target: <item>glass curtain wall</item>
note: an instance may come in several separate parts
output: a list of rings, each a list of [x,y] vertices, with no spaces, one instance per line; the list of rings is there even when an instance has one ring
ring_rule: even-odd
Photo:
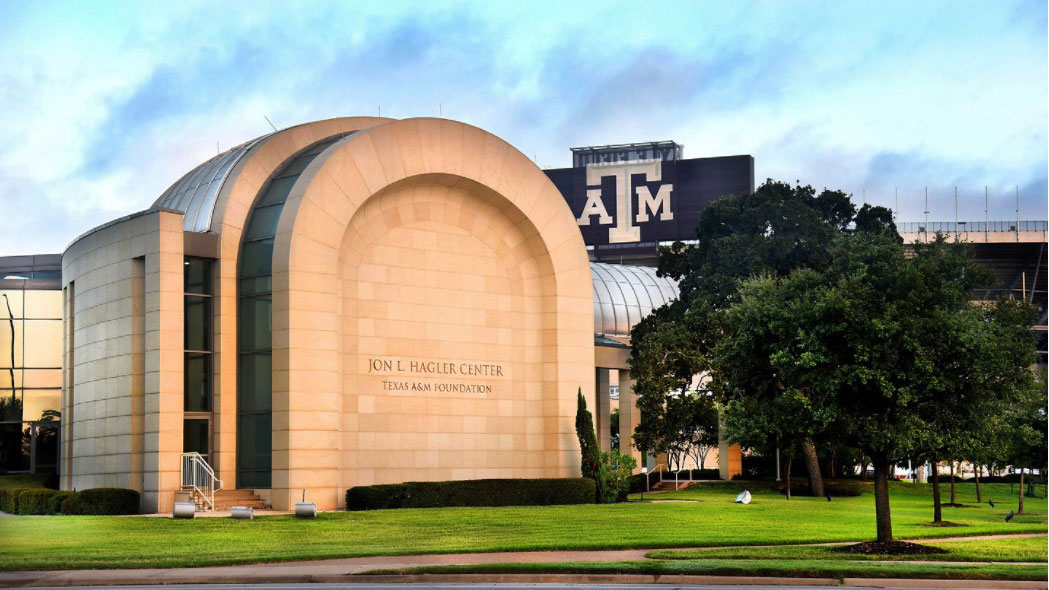
[[[243,234],[238,274],[238,371],[237,406],[237,488],[271,488],[272,440],[272,262],[274,238],[281,212],[292,187],[302,172],[316,156],[347,133],[314,144],[285,163],[269,180],[254,203]]]
[[[31,273],[20,273],[12,276],[0,276],[10,288],[0,288],[0,472],[28,471],[34,468],[32,457],[36,455],[36,470],[40,473],[42,464],[54,468],[57,454],[57,428],[42,427],[58,423],[61,398],[62,336],[62,292],[58,290],[40,290],[25,288],[23,279],[32,278]]]

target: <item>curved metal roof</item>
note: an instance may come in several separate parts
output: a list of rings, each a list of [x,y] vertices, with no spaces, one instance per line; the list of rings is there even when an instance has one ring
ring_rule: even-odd
[[[153,203],[153,208],[162,208],[185,212],[184,223],[184,231],[205,232],[210,230],[212,218],[220,189],[232,169],[255,145],[274,134],[271,133],[246,142],[216,156],[194,168],[171,186]]]
[[[652,267],[622,265],[590,262],[594,292],[594,334],[621,336],[629,336],[631,328],[656,308],[676,298],[679,293],[677,283],[671,279],[656,276],[656,269]]]

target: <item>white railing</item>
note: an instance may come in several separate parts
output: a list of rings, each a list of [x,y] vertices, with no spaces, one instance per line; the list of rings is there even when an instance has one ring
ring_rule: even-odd
[[[194,452],[181,454],[181,488],[186,491],[191,491],[200,496],[205,504],[205,510],[214,510],[214,493],[223,487],[223,481],[216,478],[213,470],[202,454]]]

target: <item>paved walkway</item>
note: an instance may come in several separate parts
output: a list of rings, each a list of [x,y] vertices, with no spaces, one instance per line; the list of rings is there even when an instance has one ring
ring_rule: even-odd
[[[345,558],[307,561],[191,568],[112,569],[0,572],[0,587],[127,585],[131,584],[224,583],[266,583],[420,581],[514,583],[541,579],[552,582],[591,583],[697,583],[785,585],[838,583],[836,579],[819,579],[803,581],[796,578],[771,578],[646,575],[641,576],[607,575],[481,575],[473,574],[449,576],[417,575],[352,577],[356,574],[379,569],[394,569],[436,565],[470,565],[496,563],[524,563],[590,561],[641,561],[651,549],[628,549],[624,550],[471,553]],[[997,588],[1046,589],[1046,583],[1009,582],[1004,585],[981,581],[976,588]],[[942,538],[937,541],[956,541],[978,539],[1044,537],[1044,533]],[[846,582],[852,585],[894,585],[883,580],[850,579]],[[936,587],[936,581],[907,580],[908,584],[897,585]],[[966,583],[951,581],[950,586],[955,588],[966,587]],[[824,543],[811,545],[839,545],[844,543]],[[734,548],[752,548],[756,546],[737,546]],[[954,563],[982,563],[978,562],[949,562]]]

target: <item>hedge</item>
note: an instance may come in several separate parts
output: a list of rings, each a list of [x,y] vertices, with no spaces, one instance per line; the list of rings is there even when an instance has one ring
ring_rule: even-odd
[[[140,494],[134,490],[119,488],[92,488],[73,493],[61,501],[61,513],[69,515],[116,515],[139,514]]]
[[[0,511],[1,511],[11,514],[17,514],[17,499],[20,494],[26,491],[30,491],[31,488],[6,488],[0,487]]]
[[[366,510],[400,508],[423,508],[461,506],[515,506],[571,504],[593,504],[596,493],[595,481],[587,478],[562,478],[558,479],[492,479],[434,482],[408,482],[404,483],[353,487],[346,491],[346,506],[348,510]]]
[[[23,490],[17,497],[17,513],[24,515],[36,515],[59,514],[61,507],[61,501],[73,493],[56,490],[46,489]]]

